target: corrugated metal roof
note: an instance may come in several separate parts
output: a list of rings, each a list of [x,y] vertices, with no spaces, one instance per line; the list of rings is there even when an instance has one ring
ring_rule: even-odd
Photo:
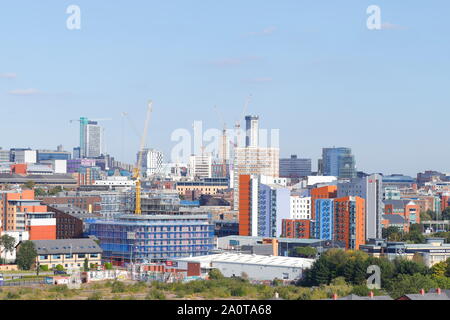
[[[211,255],[201,256],[184,258],[176,259],[179,261],[206,263],[216,262],[227,263],[250,264],[256,265],[275,266],[281,267],[304,268],[308,268],[312,266],[314,259],[299,258],[278,256],[270,256],[254,255],[234,253],[222,253]]]

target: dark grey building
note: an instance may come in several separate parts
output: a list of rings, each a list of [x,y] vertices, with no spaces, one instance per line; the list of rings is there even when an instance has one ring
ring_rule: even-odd
[[[297,158],[297,155],[291,155],[291,158],[284,158],[280,159],[279,164],[279,169],[280,177],[291,178],[299,178],[303,177],[310,176],[312,170],[311,159],[301,158]]]

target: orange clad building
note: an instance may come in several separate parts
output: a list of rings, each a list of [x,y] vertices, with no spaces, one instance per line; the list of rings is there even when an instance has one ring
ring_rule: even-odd
[[[332,199],[337,197],[337,186],[335,185],[328,185],[330,186],[326,186],[312,189],[311,192],[311,219],[315,219],[315,200],[320,199]]]
[[[251,175],[240,175],[239,178],[239,236],[250,236],[251,234]]]
[[[360,245],[365,244],[365,199],[355,196],[350,196],[341,198],[334,199],[334,230],[333,228],[334,240],[343,241],[347,249],[351,249],[358,250]]]
[[[304,219],[282,219],[282,237],[288,238],[305,239],[311,239],[313,235],[311,231],[312,225],[312,220]]]
[[[56,239],[56,220],[53,212],[48,212],[48,209],[46,205],[42,205],[39,200],[34,199],[34,190],[23,190],[21,191],[14,191],[6,192],[0,195],[0,218],[3,231],[29,231],[29,240],[52,240]]]

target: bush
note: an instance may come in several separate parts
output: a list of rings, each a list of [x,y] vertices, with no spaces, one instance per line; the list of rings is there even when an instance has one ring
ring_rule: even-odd
[[[64,271],[64,267],[60,264],[59,264],[54,268],[58,271]]]
[[[111,270],[112,268],[112,263],[108,262],[104,264],[105,269],[107,270]]]
[[[48,265],[40,265],[39,269],[42,271],[49,271]]]
[[[211,271],[210,269],[209,275],[208,273],[210,279],[212,280],[216,280],[223,279],[224,277],[222,273],[221,274],[220,270],[216,269],[212,269]]]
[[[121,293],[126,291],[126,287],[124,283],[119,281],[114,281],[111,286],[111,292],[114,293]]]
[[[165,294],[161,291],[157,289],[153,288],[149,291],[149,292],[146,297],[147,300],[165,300],[166,298]]]
[[[8,291],[5,297],[5,299],[10,300],[15,299],[19,299],[20,297],[21,296],[17,293],[9,291],[9,293]]]
[[[86,299],[91,300],[101,300],[102,298],[102,294],[99,292],[97,291],[93,293]]]

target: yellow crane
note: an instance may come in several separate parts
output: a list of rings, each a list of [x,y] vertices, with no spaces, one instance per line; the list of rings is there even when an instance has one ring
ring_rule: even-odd
[[[136,181],[135,188],[136,193],[135,200],[135,214],[139,215],[142,213],[141,208],[141,173],[142,157],[145,147],[147,134],[153,102],[150,100],[147,107],[147,113],[145,121],[143,133],[141,137],[140,146],[137,163],[133,171],[133,177]]]

